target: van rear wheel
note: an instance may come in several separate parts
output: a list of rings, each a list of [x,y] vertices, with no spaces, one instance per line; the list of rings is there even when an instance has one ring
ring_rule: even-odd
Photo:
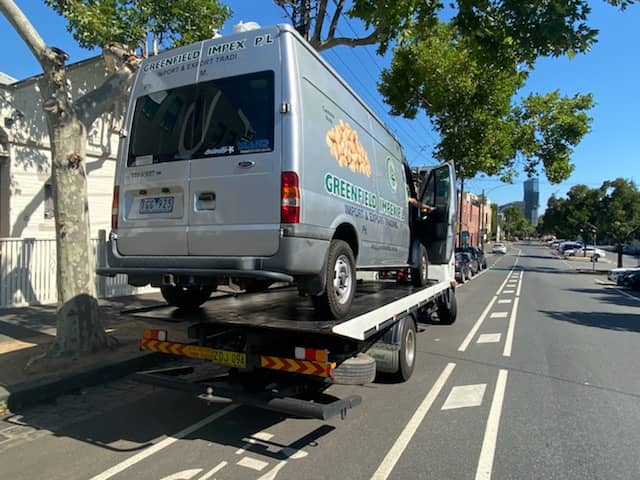
[[[182,286],[177,285],[173,286],[165,286],[161,287],[161,293],[166,302],[170,305],[185,310],[194,310],[198,308],[210,298],[211,294],[215,288],[214,286]]]
[[[356,273],[354,256],[351,248],[348,243],[342,240],[332,240],[329,249],[325,273],[326,283],[324,291],[321,295],[312,296],[312,301],[316,310],[320,313],[336,319],[344,318],[349,311],[355,294],[356,286]]]
[[[427,285],[428,281],[428,258],[427,251],[424,245],[420,245],[419,262],[417,268],[411,268],[411,282],[414,287],[423,287]]]

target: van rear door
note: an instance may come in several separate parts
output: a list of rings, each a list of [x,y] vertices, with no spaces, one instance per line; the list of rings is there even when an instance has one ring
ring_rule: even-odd
[[[185,128],[189,113],[189,106],[193,104],[197,94],[196,86],[197,70],[201,49],[199,44],[170,51],[143,62],[136,80],[129,109],[128,124],[129,134],[121,147],[119,158],[119,175],[118,250],[123,255],[188,255],[187,231],[189,200],[188,180],[189,176],[189,157],[182,146],[186,135]]]
[[[281,143],[277,134],[280,130],[276,124],[276,106],[281,102],[278,45],[276,41],[277,28],[266,43],[260,44],[254,37],[257,33],[250,32],[205,42],[203,64],[210,62],[211,67],[201,68],[197,99],[191,110],[194,123],[191,137],[185,147],[192,155],[189,185],[189,207],[188,252],[194,256],[269,256],[278,252],[280,236]],[[223,53],[227,44],[237,48],[232,54]],[[265,29],[259,35],[265,37]]]

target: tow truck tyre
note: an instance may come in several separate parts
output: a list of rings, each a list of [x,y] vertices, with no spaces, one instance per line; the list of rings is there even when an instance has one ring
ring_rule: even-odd
[[[326,269],[326,284],[323,294],[311,297],[315,308],[318,312],[331,318],[339,319],[344,317],[349,312],[356,288],[356,273],[354,256],[351,248],[348,243],[342,240],[332,240],[329,248]]]
[[[456,320],[457,316],[457,302],[454,289],[449,289],[438,302],[438,307],[437,312],[439,320],[443,324],[449,325],[453,324]]]
[[[398,370],[394,376],[397,381],[407,381],[412,375],[415,366],[416,350],[416,332],[415,323],[411,317],[407,317],[402,323],[401,339],[398,362]]]
[[[165,286],[161,287],[161,294],[168,304],[184,310],[194,310],[198,308],[208,300],[215,287],[211,286],[181,286]]]
[[[335,384],[346,385],[364,385],[374,381],[376,374],[376,362],[374,358],[364,353],[360,353],[355,357],[349,358],[339,365],[333,372]]]
[[[427,251],[424,245],[421,244],[420,248],[419,265],[415,268],[411,268],[411,280],[414,287],[423,287],[427,285],[428,277],[428,258]]]

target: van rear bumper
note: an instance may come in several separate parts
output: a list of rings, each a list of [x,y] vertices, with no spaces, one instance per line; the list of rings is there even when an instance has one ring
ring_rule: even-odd
[[[117,249],[117,240],[107,241],[107,266],[98,267],[96,271],[99,275],[112,276],[119,274],[128,274],[130,283],[135,279],[137,284],[158,283],[162,275],[171,274],[182,276],[207,277],[230,277],[261,278],[276,281],[293,282],[295,276],[318,275],[322,272],[329,244],[328,240],[298,237],[281,237],[278,253],[270,257],[217,257],[193,256],[122,256]]]

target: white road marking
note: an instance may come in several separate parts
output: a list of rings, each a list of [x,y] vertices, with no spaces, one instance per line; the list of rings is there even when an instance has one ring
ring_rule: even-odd
[[[615,289],[617,292],[629,298],[631,298],[639,302],[640,302],[640,298],[630,294],[624,291],[619,289]]]
[[[282,460],[284,461],[279,462],[274,468],[257,479],[259,480],[274,480],[276,477],[279,471],[287,464],[287,460]]]
[[[265,441],[269,441],[274,435],[267,432],[258,432],[253,434],[251,438],[245,439],[246,443],[240,448],[235,451],[235,455],[240,455],[250,449],[252,445],[255,445],[257,440]]]
[[[239,407],[237,404],[232,404],[210,415],[190,426],[186,428],[150,447],[97,475],[89,480],[106,480],[118,474],[139,462],[151,456],[174,443],[180,439],[185,437],[207,425]]]
[[[516,297],[519,297],[521,293],[521,291],[523,279],[524,272],[522,272],[522,273],[519,280],[518,286],[516,292]]]
[[[493,398],[491,405],[479,460],[475,478],[477,480],[489,480],[491,477],[495,453],[496,443],[505,391],[507,378],[508,374],[507,370],[500,369]]]
[[[162,480],[190,480],[202,471],[201,467],[196,469],[191,469],[178,472],[162,478]]]
[[[501,333],[495,333],[493,334],[481,334],[478,339],[477,342],[478,344],[491,343],[499,343],[501,338]]]
[[[388,478],[396,464],[431,407],[433,403],[441,391],[456,365],[455,363],[448,363],[434,384],[389,451],[378,468],[372,476],[370,480],[385,480]]]
[[[512,294],[516,292],[513,290],[505,290],[501,293],[508,294]]]
[[[218,465],[201,477],[197,480],[207,480],[227,465],[227,461],[223,461],[218,464]]]
[[[239,462],[238,460],[237,465],[251,469],[257,471],[261,471],[268,466],[268,462],[266,462],[249,457],[243,457]]]
[[[507,304],[512,302],[512,299],[499,299],[497,303],[500,304]]]
[[[484,310],[462,343],[458,349],[458,351],[465,351],[468,346],[479,329],[481,325],[488,313],[491,309],[497,298],[497,296],[494,296]]]
[[[481,405],[487,384],[477,384],[473,385],[454,386],[441,409],[446,410],[462,408],[473,407]]]
[[[513,340],[514,340],[514,334],[517,312],[518,311],[519,297],[516,297],[512,310],[508,326],[503,354],[506,358],[511,356]]]
[[[491,312],[490,318],[507,318],[508,314],[508,312],[493,312],[492,314]]]

